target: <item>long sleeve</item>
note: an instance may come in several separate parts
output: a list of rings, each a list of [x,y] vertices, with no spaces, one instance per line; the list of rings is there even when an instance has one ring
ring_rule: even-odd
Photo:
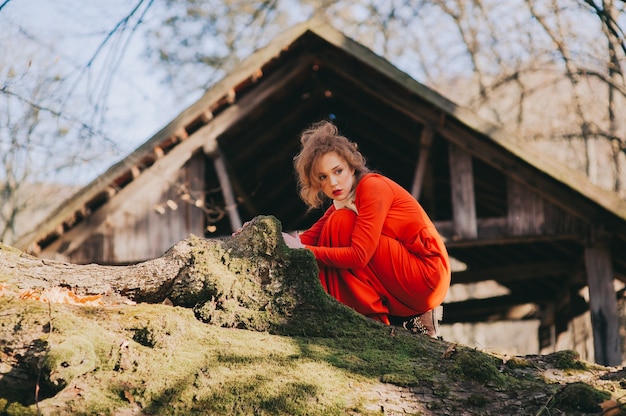
[[[318,244],[320,234],[330,214],[335,211],[335,207],[332,204],[326,211],[322,217],[317,221],[307,230],[299,234],[300,239],[302,243],[306,246],[317,246]]]
[[[388,214],[394,198],[394,192],[388,184],[373,174],[362,179],[356,189],[356,205],[358,209],[358,213],[352,235],[351,244],[347,247],[322,247],[310,246],[302,240],[314,254],[319,263],[328,266],[342,268],[362,268],[369,262],[375,251],[382,232],[383,226]]]

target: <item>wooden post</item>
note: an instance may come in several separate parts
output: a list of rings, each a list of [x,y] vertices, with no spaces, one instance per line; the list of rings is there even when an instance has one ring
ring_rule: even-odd
[[[450,177],[451,185],[452,207],[454,230],[454,237],[461,239],[477,239],[477,224],[473,175],[472,160],[471,155],[466,152],[453,143],[449,142],[449,149]]]
[[[538,331],[540,353],[550,353],[555,352],[556,342],[555,319],[555,302],[548,302],[545,304],[540,306],[540,325]]]
[[[216,143],[215,146],[208,155],[212,158],[222,191],[225,203],[225,208],[228,214],[233,233],[243,226],[237,209],[237,205],[232,186],[227,172],[222,153]]]
[[[545,224],[544,201],[537,193],[531,191],[518,182],[508,176],[507,181],[507,200],[508,204],[507,221],[507,227],[510,234],[515,236],[524,235],[541,235]]]
[[[422,187],[428,158],[434,134],[432,129],[425,125],[420,138],[420,151],[414,177],[411,193],[414,198],[418,201],[420,196]]]
[[[622,363],[619,329],[619,319],[616,296],[613,282],[614,276],[609,242],[607,238],[598,239],[594,238],[590,246],[585,248],[585,262],[587,273],[587,281],[589,289],[589,300],[594,342],[595,363],[607,366],[616,366]]]

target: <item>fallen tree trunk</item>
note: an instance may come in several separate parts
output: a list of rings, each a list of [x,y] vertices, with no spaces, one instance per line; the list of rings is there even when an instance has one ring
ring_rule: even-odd
[[[70,289],[75,295],[94,299],[93,295],[100,296],[104,305],[141,302],[150,303],[170,303],[175,306],[193,308],[197,318],[205,322],[221,326],[289,334],[292,328],[314,335],[332,332],[332,319],[312,328],[291,323],[300,316],[318,313],[332,307],[334,316],[344,317],[353,313],[328,296],[319,285],[317,264],[310,251],[289,249],[282,238],[280,222],[273,216],[258,216],[236,236],[218,239],[206,239],[192,236],[176,244],[161,257],[131,266],[78,265],[36,258],[6,246],[0,246],[0,281],[6,293],[31,293],[61,287]]]

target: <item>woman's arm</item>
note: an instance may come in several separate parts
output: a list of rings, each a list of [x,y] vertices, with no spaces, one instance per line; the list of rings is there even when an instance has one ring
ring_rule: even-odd
[[[318,262],[324,265],[341,268],[362,268],[369,262],[375,251],[379,241],[384,223],[394,198],[394,192],[387,183],[376,176],[372,176],[361,179],[356,191],[356,204],[358,211],[352,235],[350,247],[306,247],[312,250]]]
[[[335,211],[335,207],[331,204],[322,217],[317,221],[307,230],[299,234],[301,242],[305,245],[314,246],[318,246],[319,236],[327,220],[331,213]]]

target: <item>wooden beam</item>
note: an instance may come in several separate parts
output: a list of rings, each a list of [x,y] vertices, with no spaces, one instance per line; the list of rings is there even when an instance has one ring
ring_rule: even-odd
[[[37,256],[41,253],[41,247],[36,243],[32,243],[28,248],[26,251],[30,254]]]
[[[464,301],[444,303],[444,324],[463,323],[481,323],[508,320],[526,320],[541,319],[541,306],[551,302],[555,302],[556,312],[555,318],[561,317],[570,320],[585,313],[589,310],[588,305],[584,298],[576,293],[568,299],[568,305],[560,307],[560,300],[554,301],[548,294],[540,293],[530,294],[526,293],[515,295],[511,294],[482,299],[469,299]],[[560,333],[556,327],[556,336]]]
[[[533,303],[547,301],[546,297],[538,298],[527,295],[522,296],[516,295],[506,295],[489,298],[481,299],[471,299],[463,301],[444,303],[443,324],[464,323],[492,322],[506,320],[519,320],[538,319],[539,316],[536,307]]]
[[[420,150],[413,183],[411,191],[412,196],[417,200],[419,200],[423,183],[425,173],[428,159],[434,135],[433,129],[426,125],[422,131],[420,139]]]
[[[529,264],[512,264],[503,266],[487,267],[476,269],[471,269],[452,273],[452,284],[463,284],[474,283],[489,280],[494,280],[500,282],[507,282],[523,280],[538,276],[555,275],[554,276],[571,274],[572,264],[568,262],[551,261],[547,262],[540,262]]]
[[[139,167],[135,165],[136,166],[132,166],[130,170],[131,170],[131,175],[133,179],[136,179],[141,173],[141,171]]]
[[[209,109],[207,109],[201,113],[200,118],[205,124],[206,124],[212,120],[213,120],[214,116],[213,112]]]
[[[189,135],[187,131],[184,126],[179,128],[174,132],[174,134],[175,140],[180,141],[186,140],[189,136]]]
[[[462,239],[456,234],[454,221],[435,221],[434,225],[445,240],[447,245],[450,244],[478,244],[483,245],[479,240],[495,240],[508,237],[506,231],[506,218],[502,217],[495,217],[493,218],[480,218],[476,219],[478,240],[474,239],[466,240],[467,239]]]
[[[224,157],[218,145],[216,145],[214,150],[207,155],[212,158],[221,188],[225,203],[225,208],[229,218],[232,232],[236,231],[242,227],[242,222],[237,209],[237,204],[227,169],[224,161]]]
[[[55,229],[55,234],[58,236],[62,236],[65,232],[63,224],[59,224]]]
[[[230,88],[232,89],[229,89],[227,94],[225,98],[228,103],[232,105],[233,104],[235,103],[236,99],[236,92],[234,88]]]
[[[525,244],[541,241],[576,241],[580,242],[584,241],[584,236],[580,233],[573,233],[561,234],[555,232],[551,234],[524,235],[514,236],[508,234],[507,227],[507,218],[501,217],[495,217],[493,218],[481,218],[477,219],[477,239],[459,239],[454,230],[454,225],[452,221],[434,221],[435,226],[443,238],[448,248],[459,248],[520,243]]]
[[[271,97],[279,91],[283,91],[292,88],[291,83],[297,81],[299,74],[295,67],[302,65],[308,68],[310,65],[310,60],[298,60],[297,58],[289,68],[282,68],[266,78],[266,82],[260,84],[254,94],[249,94],[245,95],[238,100],[236,106],[230,106],[217,115],[214,120],[204,126],[193,134],[202,139],[205,154],[210,154],[217,144],[217,138],[233,125],[240,121],[250,112],[257,108],[265,105],[269,102]]]
[[[587,279],[589,290],[589,300],[594,342],[594,353],[596,363],[607,366],[615,366],[621,364],[622,360],[621,351],[621,341],[619,331],[619,317],[615,290],[613,282],[614,278],[612,261],[609,242],[606,237],[599,237],[595,235],[590,246],[585,248],[585,263],[587,271]]]
[[[473,239],[477,238],[477,224],[472,162],[471,155],[460,148],[453,143],[449,143],[450,180],[451,184],[454,233],[453,239]]]
[[[153,150],[153,151],[155,158],[155,159],[159,159],[163,157],[165,153],[163,149],[161,147],[157,146],[155,146]]]

